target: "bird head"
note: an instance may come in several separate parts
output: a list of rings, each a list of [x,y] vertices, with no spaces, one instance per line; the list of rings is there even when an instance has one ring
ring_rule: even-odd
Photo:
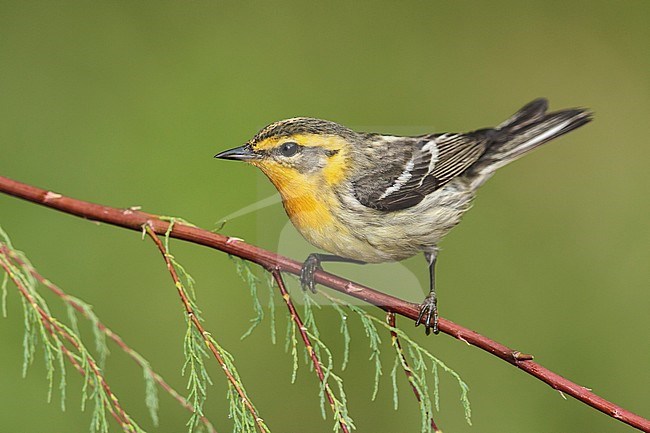
[[[357,134],[353,131],[334,122],[311,118],[300,117],[279,121],[265,127],[244,145],[216,154],[215,158],[245,161],[259,168],[273,183],[283,196],[306,189],[311,189],[325,186],[338,184],[344,177],[351,146]]]

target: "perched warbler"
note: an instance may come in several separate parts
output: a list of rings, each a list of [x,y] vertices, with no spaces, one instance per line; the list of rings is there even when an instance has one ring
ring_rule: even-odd
[[[547,99],[537,99],[526,105],[499,126],[466,133],[448,133],[413,136],[399,136],[357,132],[334,122],[312,118],[300,117],[280,121],[266,126],[244,145],[216,154],[216,158],[245,161],[261,169],[279,191],[287,214],[293,224],[307,241],[330,254],[310,254],[303,266],[300,279],[303,289],[314,290],[314,273],[324,261],[371,263],[402,260],[423,251],[429,267],[430,291],[421,305],[416,326],[423,323],[427,334],[438,331],[438,316],[434,274],[439,242],[459,221],[468,209],[477,189],[500,168],[541,145],[591,121],[591,112],[580,108],[547,113]]]

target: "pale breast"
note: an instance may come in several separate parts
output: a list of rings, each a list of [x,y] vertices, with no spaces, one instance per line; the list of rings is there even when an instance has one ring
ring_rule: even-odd
[[[383,261],[405,259],[421,252],[436,250],[439,242],[449,231],[459,223],[463,215],[470,207],[474,195],[463,180],[460,179],[431,194],[415,206],[397,211],[390,212],[380,211],[363,206],[353,198],[343,193],[341,197],[343,204],[339,219],[355,238],[360,240],[381,252],[373,254],[375,258],[385,257]]]
[[[284,207],[293,224],[305,239],[315,246],[332,254],[370,263],[377,263],[403,260],[424,251],[436,251],[438,242],[456,225],[460,222],[462,215],[469,209],[473,195],[462,181],[458,180],[429,195],[417,205],[399,211],[387,212],[369,208],[360,204],[351,194],[340,194],[336,196],[330,193],[294,195],[283,200]]]

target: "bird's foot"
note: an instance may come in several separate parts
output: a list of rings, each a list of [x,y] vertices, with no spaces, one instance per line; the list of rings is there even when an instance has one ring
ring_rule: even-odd
[[[415,326],[418,326],[423,323],[425,327],[425,332],[428,336],[432,330],[434,334],[439,334],[438,321],[437,299],[434,293],[429,293],[420,306],[420,310],[418,318],[415,323]]]
[[[304,291],[310,290],[312,293],[316,293],[316,290],[314,278],[314,273],[318,270],[322,270],[320,259],[314,254],[310,254],[303,264],[301,269],[300,280],[301,286]]]

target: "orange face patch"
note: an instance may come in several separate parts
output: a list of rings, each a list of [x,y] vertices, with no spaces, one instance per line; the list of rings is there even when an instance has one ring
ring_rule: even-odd
[[[336,153],[329,157],[327,163],[322,170],[322,180],[331,186],[339,184],[344,178],[347,171],[347,144],[343,138],[332,135],[298,134],[279,138],[272,137],[255,144],[253,148],[257,151],[272,149],[287,141],[293,141],[304,147],[319,147]],[[313,175],[302,175],[295,170],[270,159],[251,160],[250,163],[260,168],[280,190],[282,184],[289,182],[312,182],[317,183],[317,179],[309,179]],[[316,189],[319,185],[311,185]]]
[[[316,227],[323,224],[328,224],[332,218],[328,209],[331,200],[323,194],[319,179],[322,179],[318,174],[304,175],[292,168],[283,166],[274,162],[256,161],[255,163],[268,177],[282,196],[284,207],[292,221],[298,228],[305,227]]]
[[[323,168],[322,173],[326,183],[331,186],[337,185],[344,179],[348,169],[347,158],[347,151],[342,149],[336,154],[330,157],[327,165]]]

